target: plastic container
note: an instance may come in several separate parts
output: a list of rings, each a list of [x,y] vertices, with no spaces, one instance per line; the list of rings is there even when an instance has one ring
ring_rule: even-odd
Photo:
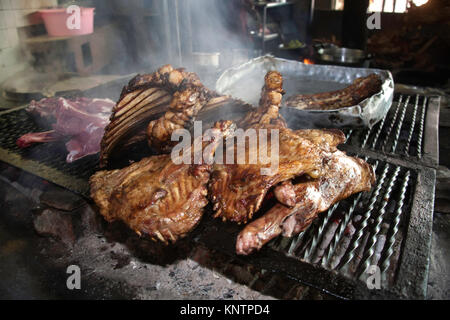
[[[94,12],[95,8],[91,8],[79,7],[80,13],[79,26],[76,25],[76,12],[72,11],[68,12],[66,8],[44,9],[39,11],[43,19],[48,35],[57,37],[62,36],[84,35],[93,33],[94,29]],[[73,25],[73,29],[69,27]]]

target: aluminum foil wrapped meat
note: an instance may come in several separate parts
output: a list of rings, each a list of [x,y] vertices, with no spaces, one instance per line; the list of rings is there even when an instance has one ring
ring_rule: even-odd
[[[221,94],[230,95],[255,106],[258,105],[260,91],[264,81],[264,75],[271,70],[277,70],[282,74],[284,81],[283,87],[286,93],[285,98],[301,94],[310,94],[335,91],[346,88],[353,83],[355,79],[368,76],[374,73],[380,77],[382,82],[380,91],[353,106],[338,109],[320,110],[303,110],[298,108],[287,106],[285,101],[280,111],[285,118],[290,128],[294,129],[311,128],[355,128],[372,127],[386,115],[392,104],[394,93],[394,84],[392,75],[389,71],[377,69],[355,68],[326,65],[310,65],[296,61],[277,58],[270,56],[263,56],[251,60],[243,64],[224,71],[216,83],[216,90]]]

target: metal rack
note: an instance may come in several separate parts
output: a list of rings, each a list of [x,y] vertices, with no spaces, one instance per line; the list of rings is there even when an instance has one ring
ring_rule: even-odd
[[[266,36],[265,31],[267,24],[267,19],[268,17],[267,12],[272,8],[276,8],[286,6],[294,4],[290,2],[258,2],[254,3],[255,7],[262,9],[263,13],[262,22],[262,34],[257,36],[261,38],[261,42],[262,54],[263,56],[265,53],[265,47],[266,41],[269,41],[275,39],[280,35],[276,34],[272,34]]]

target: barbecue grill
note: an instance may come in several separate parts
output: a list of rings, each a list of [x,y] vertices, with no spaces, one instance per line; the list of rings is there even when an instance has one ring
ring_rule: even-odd
[[[340,147],[350,155],[357,155],[376,167],[377,181],[371,192],[358,194],[338,203],[320,215],[308,229],[293,238],[276,238],[259,252],[249,256],[237,258],[266,270],[282,273],[300,282],[341,298],[425,298],[426,292],[433,212],[435,177],[435,169],[438,164],[438,117],[440,97],[397,92],[392,107],[384,119],[370,129],[346,130],[347,143]],[[11,164],[88,198],[88,179],[98,168],[98,156],[90,156],[70,164],[66,163],[64,145],[57,143],[41,144],[28,149],[19,149],[15,143],[16,139],[27,132],[40,130],[23,106],[0,113],[0,160]],[[195,238],[196,242],[236,258],[234,246],[236,237],[240,229],[237,225],[220,222],[211,218],[211,212],[206,212]],[[370,266],[379,266],[381,289],[369,289],[367,285]]]

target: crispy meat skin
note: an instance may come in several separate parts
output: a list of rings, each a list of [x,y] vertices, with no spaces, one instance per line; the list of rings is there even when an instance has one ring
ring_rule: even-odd
[[[361,159],[350,157],[339,151],[337,151],[324,158],[324,175],[321,176],[311,181],[299,183],[293,187],[296,195],[296,203],[293,207],[289,207],[282,204],[277,204],[260,218],[250,223],[242,230],[238,236],[236,244],[236,250],[238,254],[247,255],[255,250],[259,250],[263,245],[280,234],[289,237],[302,231],[316,218],[319,213],[328,209],[331,205],[356,193],[369,190],[375,181],[375,175],[371,166]]]
[[[305,95],[295,95],[286,99],[286,106],[293,107],[300,109],[325,110],[331,110],[353,106],[380,91],[382,83],[381,79],[378,74],[373,73],[366,77],[357,78],[351,85],[341,90],[329,92]]]
[[[268,190],[279,183],[304,174],[315,178],[324,174],[322,159],[326,154],[335,150],[337,145],[345,141],[345,136],[338,130],[301,130],[295,131],[285,128],[279,128],[279,152],[278,157],[279,161],[277,173],[270,175],[261,174],[261,168],[269,168],[270,164],[263,164],[258,160],[258,164],[225,164],[216,164],[209,184],[210,196],[215,212],[215,217],[220,217],[224,220],[246,223],[259,208],[264,197]],[[246,159],[251,154],[259,154],[258,146],[246,144]],[[267,155],[271,152],[270,136],[269,138]]]
[[[146,234],[152,238],[167,242],[176,240],[183,237],[197,225],[203,215],[203,208],[207,203],[207,184],[212,166],[211,164],[175,164],[172,160],[170,155],[160,155],[146,158],[123,169],[108,171],[99,171],[90,178],[91,196],[100,209],[100,213],[104,216],[107,221],[121,220],[139,234]],[[230,134],[234,129],[234,123],[227,121],[216,124],[211,145],[204,143],[204,150],[207,145],[212,154],[223,137]],[[191,148],[191,156],[193,157],[193,148]]]

